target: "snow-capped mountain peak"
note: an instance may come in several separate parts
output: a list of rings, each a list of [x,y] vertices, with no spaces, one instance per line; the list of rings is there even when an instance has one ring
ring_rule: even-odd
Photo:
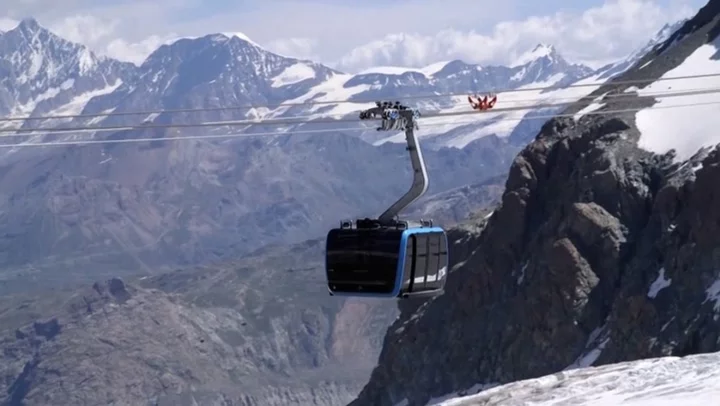
[[[524,53],[519,56],[511,66],[514,67],[525,65],[533,62],[540,59],[547,59],[551,61],[555,61],[562,58],[558,53],[555,47],[551,45],[540,43],[533,48],[533,50]]]
[[[141,66],[141,75],[145,76],[151,71],[161,74],[175,75],[180,74],[186,74],[193,70],[193,76],[214,77],[218,75],[235,76],[233,80],[243,78],[245,87],[250,86],[249,79],[254,78],[270,79],[291,65],[302,63],[308,68],[331,72],[331,69],[315,63],[281,56],[273,53],[260,46],[244,34],[237,33],[217,33],[195,38],[183,38],[160,47],[150,55]]]
[[[80,99],[74,100],[75,96],[82,94],[90,95],[101,89],[112,90],[115,83],[131,71],[129,64],[97,56],[85,46],[68,41],[43,27],[34,18],[25,18],[16,27],[0,36],[0,54],[5,63],[0,69],[0,77],[13,85],[0,89],[0,114],[15,115],[54,113],[60,106],[72,104],[84,105]]]
[[[238,38],[243,41],[246,42],[251,45],[264,49],[263,47],[254,41],[248,36],[241,32],[226,32],[221,34],[225,36],[225,37],[230,38]]]
[[[39,75],[46,75],[49,79],[60,69],[66,68],[77,69],[79,74],[86,74],[104,62],[115,62],[103,56],[96,55],[86,46],[68,41],[43,27],[34,18],[26,18],[21,21],[16,28],[7,32],[3,35],[3,42],[0,46],[0,52],[6,55],[8,51],[14,48],[14,52],[10,52],[11,56],[11,63],[25,65],[25,73],[30,76],[20,77],[21,81],[30,81]]]
[[[118,110],[161,110],[165,109],[219,107],[225,105],[243,105],[281,103],[307,94],[309,89],[322,83],[336,72],[318,63],[280,56],[261,47],[241,33],[213,33],[201,37],[180,39],[162,46],[148,56],[138,70],[138,80],[124,84],[112,94],[94,99],[88,105],[88,109],[93,111]],[[202,117],[209,120],[227,120],[261,116],[269,112],[268,108],[208,113]],[[151,114],[145,121],[162,122],[166,120],[195,120],[199,118]],[[119,123],[123,119],[115,117],[102,118],[103,123]]]
[[[25,18],[21,20],[16,28],[17,29],[25,33],[30,34],[45,30],[38,22],[35,18]]]
[[[543,44],[542,43],[537,45],[530,51],[523,53],[511,66],[513,73],[512,80],[523,84],[532,83],[547,83],[554,84],[569,83],[587,77],[593,73],[593,69],[587,66],[580,64],[573,64],[567,61],[557,50],[553,45]]]

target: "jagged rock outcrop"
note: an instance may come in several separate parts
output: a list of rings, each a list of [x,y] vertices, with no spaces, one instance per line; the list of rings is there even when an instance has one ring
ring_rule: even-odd
[[[640,135],[631,112],[594,116],[555,119],[545,125],[534,142],[524,149],[513,162],[501,203],[476,237],[458,241],[451,247],[456,261],[444,295],[424,304],[401,304],[401,317],[389,328],[380,360],[369,383],[352,405],[395,405],[406,399],[406,406],[423,405],[432,398],[484,384],[504,383],[548,374],[570,367],[596,365],[663,355],[683,355],[720,350],[720,278],[720,184],[720,150],[705,148],[685,162],[676,162],[673,152],[657,156],[636,146]],[[618,80],[657,78],[678,65],[700,45],[713,41],[720,29],[720,1],[713,0],[664,43],[636,63],[644,69],[632,69]],[[653,99],[628,97],[621,100],[606,98],[602,110],[613,111],[651,106]],[[608,84],[598,89],[594,95],[625,92],[629,86]],[[571,114],[585,107],[587,103],[569,108]]]

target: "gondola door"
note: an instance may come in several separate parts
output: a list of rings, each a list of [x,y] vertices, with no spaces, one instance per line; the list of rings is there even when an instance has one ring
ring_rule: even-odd
[[[415,248],[414,257],[415,261],[414,270],[414,291],[418,292],[426,290],[426,284],[428,268],[428,233],[419,233],[415,235]]]

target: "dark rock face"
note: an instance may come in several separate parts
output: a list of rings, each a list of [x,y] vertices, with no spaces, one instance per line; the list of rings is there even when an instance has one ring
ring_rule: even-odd
[[[720,185],[720,150],[703,149],[686,162],[675,162],[673,153],[657,156],[636,147],[640,134],[634,123],[634,112],[604,116],[585,116],[578,120],[559,118],[545,124],[535,141],[519,154],[511,168],[501,203],[478,235],[455,242],[451,249],[456,260],[445,295],[423,304],[401,304],[401,317],[389,328],[379,363],[370,381],[352,405],[394,405],[406,399],[409,405],[424,405],[429,399],[482,384],[504,383],[548,374],[570,367],[596,365],[656,356],[683,355],[720,350],[720,278]],[[671,47],[659,47],[637,64],[653,61],[640,73],[634,68],[618,80],[656,78],[681,63],[696,47],[714,39],[720,19],[720,1],[712,1],[680,29],[683,38]],[[635,99],[606,103],[605,110],[650,106],[653,100]],[[594,93],[623,92],[627,87],[609,84]],[[680,35],[673,35],[669,41],[677,41]],[[583,104],[568,110],[579,111]]]

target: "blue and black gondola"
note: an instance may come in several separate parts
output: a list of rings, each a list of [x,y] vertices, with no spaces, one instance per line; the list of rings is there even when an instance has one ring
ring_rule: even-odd
[[[326,270],[329,290],[332,295],[399,298],[419,296],[436,296],[442,294],[448,272],[448,245],[446,233],[439,227],[414,227],[405,229],[387,228],[366,229],[344,228],[335,228],[328,232],[326,250]]]

